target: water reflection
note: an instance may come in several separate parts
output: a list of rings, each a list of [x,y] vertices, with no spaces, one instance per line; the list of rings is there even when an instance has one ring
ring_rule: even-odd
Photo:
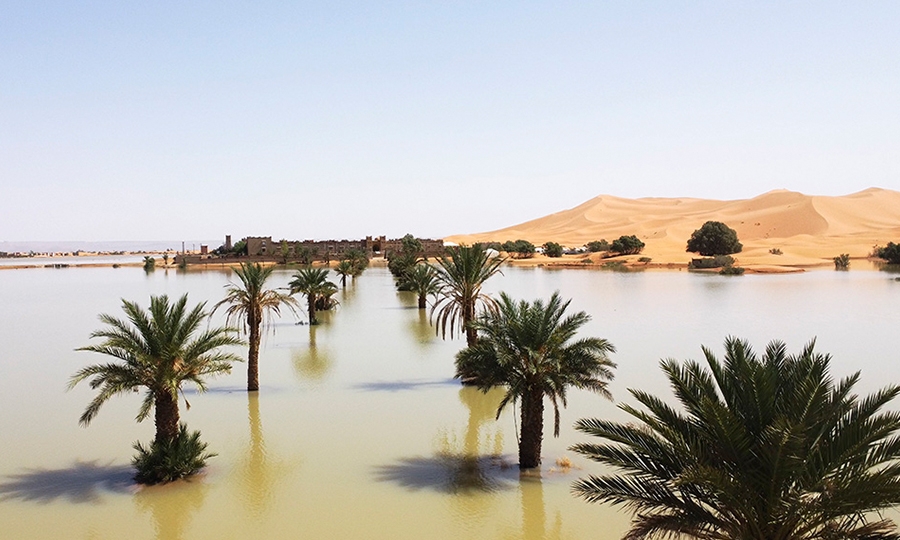
[[[281,460],[273,458],[266,446],[259,410],[259,392],[248,392],[249,446],[237,464],[235,469],[240,488],[241,495],[253,517],[261,517],[266,511],[274,499],[275,489],[287,476],[292,467]]]
[[[309,347],[296,349],[292,353],[292,363],[297,374],[303,381],[316,382],[323,380],[328,374],[332,366],[332,360],[330,355],[327,350],[320,350],[316,343],[316,335],[318,331],[318,325],[309,327]]]
[[[555,540],[561,538],[562,518],[561,514],[557,511],[552,527],[548,530],[546,507],[544,497],[543,482],[539,472],[535,473],[524,472],[521,477],[519,486],[522,515],[522,527],[521,536],[512,536],[524,540]]]
[[[185,530],[188,525],[193,514],[202,507],[209,487],[198,481],[181,481],[167,485],[144,487],[134,498],[135,504],[143,511],[150,512],[156,532],[156,539],[161,540],[181,540],[185,535]]]
[[[0,483],[0,502],[15,499],[28,502],[49,503],[61,499],[74,503],[93,503],[99,501],[101,493],[129,493],[135,486],[133,479],[134,471],[130,466],[120,465],[98,465],[96,461],[88,462],[77,461],[70,467],[59,469],[37,469],[8,476],[8,480]]]
[[[416,316],[409,319],[407,326],[410,334],[418,345],[426,345],[431,343],[436,340],[436,334],[435,329],[431,324],[428,316],[427,309],[420,309],[416,308]]]

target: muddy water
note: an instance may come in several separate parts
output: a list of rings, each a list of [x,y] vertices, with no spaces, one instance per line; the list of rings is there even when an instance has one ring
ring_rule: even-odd
[[[237,365],[232,375],[212,380],[208,394],[186,393],[191,408],[182,417],[218,454],[202,477],[172,485],[140,489],[130,481],[131,443],[153,438],[153,423],[136,424],[139,396],[114,397],[87,430],[76,421],[93,394],[87,386],[65,392],[66,379],[84,364],[106,361],[102,357],[73,349],[87,344],[100,312],[120,314],[120,298],[139,300],[145,307],[151,294],[188,295],[192,301],[218,301],[229,278],[227,272],[155,272],[148,276],[138,268],[14,269],[0,274],[0,538],[157,539],[254,538],[619,538],[628,527],[629,515],[607,506],[588,504],[570,496],[571,481],[602,469],[565,450],[583,439],[570,425],[583,416],[623,417],[613,404],[594,394],[572,392],[559,439],[553,439],[550,414],[546,428],[542,474],[521,477],[516,466],[516,422],[511,410],[494,419],[501,392],[482,394],[452,381],[452,360],[462,341],[438,339],[410,295],[396,293],[385,269],[371,269],[339,295],[341,306],[317,327],[296,324],[293,315],[274,321],[262,344],[259,396],[245,393],[245,366]],[[897,326],[900,283],[882,272],[809,272],[801,275],[727,277],[690,275],[685,272],[623,273],[572,270],[508,269],[487,288],[525,298],[546,297],[556,289],[594,317],[582,333],[609,339],[616,345],[617,378],[610,387],[616,399],[628,400],[627,387],[639,387],[668,396],[657,362],[662,357],[699,358],[701,343],[719,351],[725,335],[745,336],[760,350],[769,339],[782,338],[793,352],[815,336],[820,350],[832,353],[835,376],[862,369],[861,393],[897,380],[898,353],[888,344]],[[554,462],[567,456],[575,467],[562,471]],[[289,272],[277,273],[275,286],[287,284]]]

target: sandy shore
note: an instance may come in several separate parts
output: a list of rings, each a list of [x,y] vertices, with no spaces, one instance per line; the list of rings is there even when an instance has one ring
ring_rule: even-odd
[[[745,249],[734,256],[738,264],[751,272],[791,272],[816,267],[833,267],[833,257],[847,252],[853,262],[867,259],[875,246],[900,241],[900,192],[871,188],[858,193],[839,197],[813,196],[782,190],[774,191],[746,200],[724,201],[684,198],[658,198],[626,199],[605,195],[594,198],[577,207],[496,231],[447,237],[446,242],[470,244],[474,242],[524,239],[538,245],[551,241],[570,247],[581,246],[590,241],[604,239],[611,241],[623,235],[637,235],[646,245],[641,255],[602,260],[595,253],[591,258],[591,266],[622,260],[626,265],[639,266],[639,257],[650,257],[647,268],[684,268],[695,255],[685,251],[686,243],[692,232],[708,221],[722,221],[735,230]],[[520,265],[581,266],[583,255],[554,259],[540,257],[512,262]]]

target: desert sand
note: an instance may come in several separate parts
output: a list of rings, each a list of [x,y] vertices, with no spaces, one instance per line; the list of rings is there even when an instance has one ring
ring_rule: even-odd
[[[737,264],[751,271],[791,271],[820,266],[833,266],[833,257],[846,252],[853,259],[867,259],[875,246],[900,241],[900,192],[876,188],[844,196],[812,196],[785,190],[772,191],[751,199],[724,201],[689,198],[652,198],[630,199],[601,195],[576,207],[496,231],[447,237],[444,241],[465,244],[484,241],[528,240],[538,246],[552,240],[568,247],[581,246],[590,241],[604,239],[611,241],[623,235],[636,235],[647,245],[639,256],[622,257],[629,263],[636,264],[639,257],[651,257],[651,266],[683,267],[697,254],[685,253],[686,243],[692,232],[708,221],[720,221],[735,229],[744,247],[741,253],[734,255]],[[549,259],[539,256],[516,264],[577,264],[584,256],[568,256],[563,259]],[[769,252],[774,249],[782,250],[780,256]]]

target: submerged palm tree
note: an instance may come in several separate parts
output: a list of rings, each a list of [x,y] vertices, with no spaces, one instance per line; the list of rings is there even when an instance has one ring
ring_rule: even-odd
[[[259,361],[259,349],[261,338],[261,328],[264,322],[273,315],[280,315],[281,306],[285,305],[293,311],[298,307],[296,300],[288,294],[284,294],[274,289],[266,289],[265,285],[275,267],[263,268],[259,263],[242,263],[234,271],[240,280],[240,284],[230,283],[226,286],[226,297],[215,305],[214,311],[224,305],[228,305],[226,312],[229,325],[241,320],[243,330],[249,334],[249,341],[247,387],[249,391],[257,391],[259,387],[258,365]]]
[[[148,313],[134,302],[122,301],[127,320],[119,319],[107,314],[100,315],[100,319],[108,327],[91,333],[91,338],[103,338],[103,343],[83,347],[77,350],[97,352],[116,358],[118,362],[85,366],[70,379],[69,389],[87,378],[92,389],[99,389],[99,393],[91,402],[80,417],[80,423],[86,427],[93,420],[102,405],[114,395],[136,392],[143,387],[146,391],[136,419],[143,421],[154,411],[156,434],[154,443],[170,443],[178,437],[180,419],[178,394],[185,382],[194,383],[200,392],[206,389],[204,377],[230,372],[232,362],[242,361],[237,355],[217,350],[223,347],[242,343],[231,328],[221,327],[210,328],[196,335],[207,314],[203,310],[204,302],[187,311],[187,294],[172,305],[166,295],[152,296]]]
[[[896,525],[876,512],[900,504],[900,412],[879,412],[900,393],[900,387],[892,385],[861,399],[851,391],[860,378],[858,372],[835,383],[829,373],[830,355],[815,353],[813,341],[796,356],[788,356],[783,342],[771,342],[759,358],[745,341],[728,337],[724,362],[704,347],[706,368],[694,360],[683,364],[670,359],[660,363],[680,404],[679,410],[647,392],[630,390],[643,408],[621,405],[637,422],[621,423],[586,418],[577,423],[578,430],[605,440],[598,444],[577,444],[573,449],[596,461],[618,468],[622,473],[584,479],[575,484],[574,491],[590,501],[625,505],[636,513],[626,538],[775,539],[898,539]]]
[[[348,276],[353,276],[355,272],[354,260],[347,259],[343,259],[335,266],[335,272],[340,278],[342,288],[346,288],[346,280]]]
[[[427,297],[431,295],[436,295],[440,289],[437,279],[437,274],[432,266],[424,263],[414,265],[410,268],[401,276],[399,286],[400,290],[415,292],[418,298],[418,309],[424,309],[427,307]]]
[[[437,319],[436,331],[446,338],[448,327],[451,338],[457,330],[466,334],[467,346],[471,347],[475,344],[477,332],[471,325],[475,318],[477,304],[482,303],[491,308],[497,304],[491,297],[481,292],[482,285],[493,275],[500,272],[499,267],[505,260],[498,257],[492,258],[487,250],[480,243],[473,246],[463,246],[447,248],[449,256],[443,256],[438,259],[435,268],[440,289],[439,297],[432,309],[432,317]]]
[[[327,280],[329,270],[322,268],[314,268],[309,266],[300,269],[293,275],[293,279],[289,283],[291,294],[300,293],[306,295],[307,301],[309,321],[311,325],[319,324],[315,314],[317,307],[317,302],[320,297],[329,297],[337,291],[337,286],[333,283]]]
[[[516,302],[503,292],[496,310],[484,312],[471,326],[482,333],[475,345],[460,351],[456,356],[457,378],[467,377],[484,392],[498,385],[508,389],[497,411],[497,418],[507,403],[521,401],[521,438],[519,442],[519,466],[524,469],[540,466],[543,434],[544,396],[549,397],[554,409],[554,437],[559,435],[559,404],[567,405],[567,388],[572,387],[591,390],[608,397],[607,384],[613,377],[612,370],[616,365],[607,357],[615,348],[607,340],[596,338],[584,338],[572,341],[578,329],[591,319],[584,311],[565,316],[570,301],[563,302],[557,291],[546,304],[541,300]]]

